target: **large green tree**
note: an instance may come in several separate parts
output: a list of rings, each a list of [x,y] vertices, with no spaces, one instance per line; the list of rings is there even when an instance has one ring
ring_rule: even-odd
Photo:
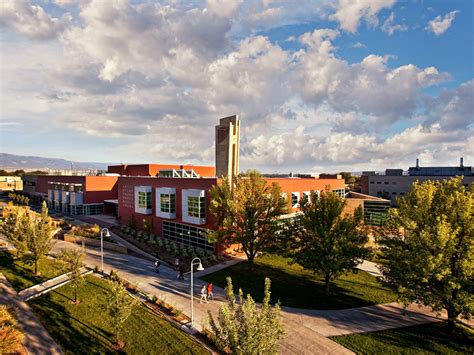
[[[256,255],[272,245],[275,241],[274,235],[280,227],[278,217],[288,211],[288,201],[282,195],[281,189],[278,184],[269,185],[258,172],[253,170],[237,176],[231,182],[227,177],[211,189],[210,211],[216,216],[218,229],[210,235],[211,240],[227,244],[241,244],[243,250],[247,257],[249,270],[253,270],[253,262]]]
[[[4,221],[1,225],[1,230],[2,232],[12,244],[16,249],[17,255],[22,256],[27,253],[28,249],[27,247],[28,225],[28,211],[25,207],[14,206],[12,202],[9,202],[3,210]]]
[[[325,292],[329,294],[331,281],[341,274],[356,270],[357,265],[371,252],[365,246],[368,240],[367,232],[363,226],[362,208],[357,208],[353,215],[342,214],[346,201],[328,189],[322,191],[319,197],[312,191],[311,196],[311,202],[304,198],[300,203],[302,213],[295,218],[288,229],[289,236],[286,251],[293,260],[305,268],[323,275],[325,284]]]
[[[51,219],[48,215],[48,210],[45,202],[43,202],[40,215],[32,211],[28,215],[28,226],[26,230],[27,236],[26,235],[27,244],[27,248],[29,252],[29,256],[32,260],[35,266],[35,273],[37,273],[38,264],[39,260],[49,253],[51,250],[51,242],[53,235],[53,228]]]
[[[467,317],[472,315],[474,308],[474,197],[473,185],[468,189],[462,185],[461,178],[433,182],[415,183],[407,197],[398,200],[399,208],[390,210],[387,225],[382,231],[377,241],[382,247],[384,257],[386,261],[381,268],[386,283],[397,292],[405,303],[415,302],[432,307],[436,311],[447,309],[449,326],[453,327],[459,315]]]
[[[270,279],[265,279],[264,299],[261,307],[257,306],[249,294],[244,300],[242,289],[239,290],[239,297],[237,301],[235,298],[231,278],[227,277],[227,303],[220,306],[217,322],[209,311],[209,315],[211,328],[215,336],[217,346],[222,350],[228,349],[234,354],[250,355],[257,354],[278,354],[278,345],[284,336],[284,332],[280,316],[280,308],[278,304],[273,307],[270,304]]]

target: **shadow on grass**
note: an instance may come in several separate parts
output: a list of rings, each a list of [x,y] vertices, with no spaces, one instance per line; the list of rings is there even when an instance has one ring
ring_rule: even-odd
[[[321,277],[305,270],[300,269],[296,266],[288,263],[286,259],[270,255],[255,259],[255,270],[251,273],[247,267],[247,263],[241,263],[236,265],[202,277],[203,280],[210,281],[221,287],[226,287],[226,277],[231,276],[235,291],[242,287],[244,294],[250,293],[255,300],[259,302],[263,299],[264,283],[265,276],[272,280],[271,293],[271,299],[273,303],[280,300],[282,306],[301,308],[327,310],[361,307],[375,304],[378,296],[371,293],[377,292],[390,294],[388,290],[380,286],[374,278],[364,274],[356,275],[348,277],[356,277],[360,279],[349,279],[342,277],[331,283],[329,296],[325,294],[324,283]],[[386,300],[393,301],[387,296],[383,294],[379,296]]]
[[[41,297],[30,301],[29,304],[45,326],[50,334],[61,347],[65,353],[69,354],[118,353],[109,347],[110,343],[110,333],[95,325],[85,323],[77,318],[70,310],[73,307],[80,307],[81,304],[66,307],[61,303],[66,302],[70,302],[71,298],[63,293],[56,291],[51,291],[50,293]],[[81,294],[81,299],[85,296]]]

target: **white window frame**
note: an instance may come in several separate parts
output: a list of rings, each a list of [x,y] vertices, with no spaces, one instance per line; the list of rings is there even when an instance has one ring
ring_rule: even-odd
[[[148,215],[152,214],[152,211],[153,205],[149,208],[145,208],[139,207],[138,198],[140,192],[143,193],[152,193],[152,187],[150,186],[135,186],[134,191],[135,212],[141,214]]]
[[[182,218],[183,222],[199,225],[202,225],[206,223],[206,219],[204,215],[201,219],[201,217],[194,217],[188,215],[188,198],[193,197],[206,198],[206,191],[198,189],[182,189]],[[206,215],[207,213],[207,206],[206,209]]]
[[[156,195],[155,199],[156,201],[156,216],[159,217],[169,219],[175,219],[176,217],[177,200],[176,197],[176,188],[169,188],[163,187],[165,188],[157,188],[155,189]],[[175,211],[173,212],[165,212],[161,211],[161,196],[162,194],[169,195],[174,195],[175,197]]]

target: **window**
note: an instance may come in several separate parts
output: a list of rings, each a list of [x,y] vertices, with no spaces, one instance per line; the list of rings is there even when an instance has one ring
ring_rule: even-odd
[[[370,181],[370,184],[374,184],[374,181]]]
[[[188,216],[198,218],[205,218],[205,212],[206,208],[205,203],[205,197],[192,196],[188,196]]]
[[[295,208],[299,207],[299,203],[298,205],[299,199],[299,192],[292,192],[291,195],[291,204],[293,208]]]
[[[145,192],[139,191],[138,194],[138,207],[140,208],[147,209],[151,209],[152,207],[152,192]]]
[[[394,181],[393,180],[392,184],[395,185],[398,183]]]
[[[345,189],[337,189],[335,190],[331,191],[339,196],[339,197],[344,198],[345,198]]]
[[[397,195],[397,192],[392,192],[392,195]]]
[[[214,250],[214,245],[208,242],[207,234],[208,230],[187,225],[168,221],[163,221],[163,237],[167,239],[172,240],[184,244],[212,251]]]
[[[377,184],[381,184],[380,180],[379,182],[378,180]]]
[[[387,181],[385,181],[384,184],[389,184],[389,182]]]
[[[160,211],[166,213],[175,213],[176,211],[176,195],[174,194],[167,194],[163,193],[161,194],[160,195]]]

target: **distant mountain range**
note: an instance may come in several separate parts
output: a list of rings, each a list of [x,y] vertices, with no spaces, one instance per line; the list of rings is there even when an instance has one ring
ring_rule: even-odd
[[[49,158],[33,156],[24,156],[4,153],[0,153],[0,168],[8,171],[21,169],[26,171],[37,170],[44,170],[51,169],[49,170],[66,169],[77,169],[82,170],[95,169],[106,170],[108,165],[112,165],[107,163],[87,162],[80,162],[65,160],[66,159]]]

